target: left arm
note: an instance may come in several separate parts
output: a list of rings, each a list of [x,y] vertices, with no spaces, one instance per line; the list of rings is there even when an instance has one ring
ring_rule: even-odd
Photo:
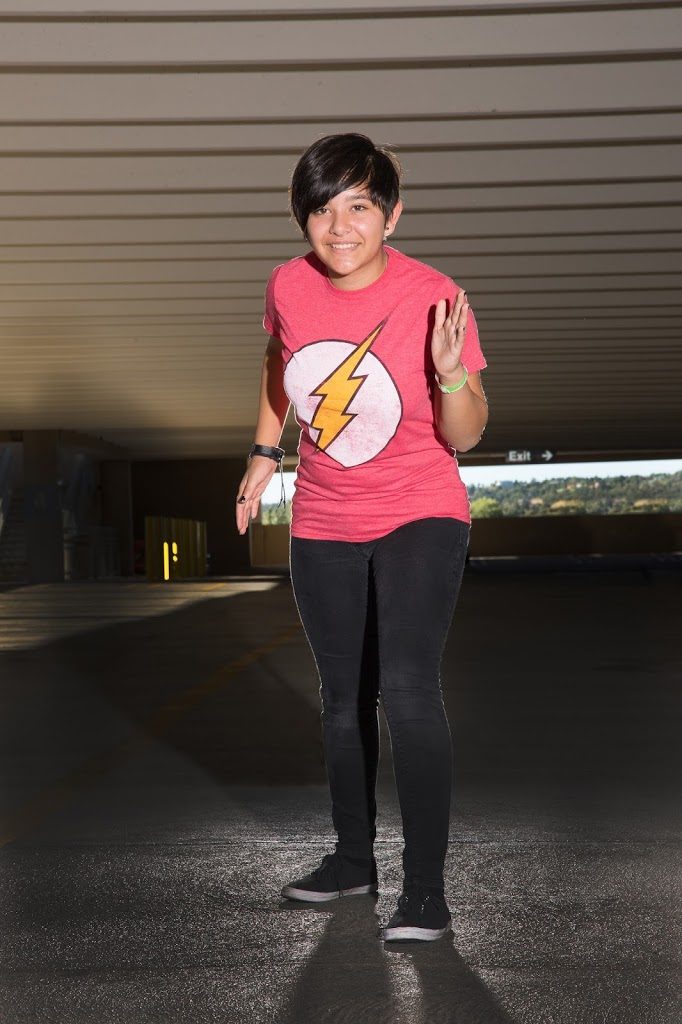
[[[470,373],[465,385],[459,390],[450,394],[444,394],[434,383],[434,398],[436,422],[440,434],[449,445],[459,451],[467,451],[475,447],[480,441],[488,420],[488,404],[480,381],[480,372]],[[456,384],[464,377],[460,364],[460,371],[448,377],[439,373],[439,380],[448,387]]]
[[[467,451],[476,446],[480,440],[488,420],[488,403],[482,388],[479,372],[473,372],[469,376],[465,385],[453,393],[444,393],[434,384],[434,408],[436,424],[440,434],[449,445],[459,451]],[[447,303],[445,299],[439,300],[436,307],[434,328],[432,336],[431,351],[434,367],[442,384],[453,387],[464,378],[464,367],[461,360],[464,343],[469,306],[466,301],[466,293],[460,289],[450,314],[446,317]]]

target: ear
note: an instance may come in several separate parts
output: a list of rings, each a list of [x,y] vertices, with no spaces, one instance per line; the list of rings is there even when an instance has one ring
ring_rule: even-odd
[[[386,222],[384,230],[384,237],[386,237],[394,231],[403,209],[403,205],[402,200],[398,200],[390,216]]]

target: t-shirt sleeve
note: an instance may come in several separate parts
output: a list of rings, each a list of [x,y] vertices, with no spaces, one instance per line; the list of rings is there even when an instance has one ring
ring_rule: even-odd
[[[487,363],[481,348],[477,323],[475,315],[471,305],[469,305],[464,343],[461,356],[461,361],[469,373],[474,373],[487,367]],[[451,312],[461,287],[451,280],[448,286],[442,290],[443,294],[439,295],[438,298],[446,298],[448,302],[447,312]]]
[[[262,322],[264,330],[271,336],[280,337],[280,325],[277,311],[275,295],[275,283],[279,267],[275,267],[267,283],[265,294],[265,308]]]

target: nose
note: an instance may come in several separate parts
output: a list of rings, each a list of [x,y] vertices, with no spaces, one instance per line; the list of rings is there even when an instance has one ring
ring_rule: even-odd
[[[333,213],[329,229],[331,234],[340,236],[345,234],[348,232],[349,228],[345,214],[342,211],[337,213]]]

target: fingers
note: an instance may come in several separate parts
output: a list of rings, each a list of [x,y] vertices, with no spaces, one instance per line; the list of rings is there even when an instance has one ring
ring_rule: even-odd
[[[444,299],[439,300],[436,306],[434,327],[436,331],[447,330],[454,330],[458,334],[466,329],[467,315],[469,307],[465,290],[460,289],[457,294],[455,302],[451,309],[450,314],[446,316],[447,308],[447,301]]]
[[[235,502],[237,528],[241,534],[246,532],[250,519],[255,519],[259,513],[261,497],[277,468],[273,460],[255,455],[249,464],[249,468],[240,481]]]
[[[442,330],[446,319],[447,303],[445,299],[440,299],[437,303],[435,313],[435,321],[434,326],[436,331]]]
[[[256,519],[259,513],[262,494],[262,489],[260,492],[250,495],[243,493],[236,499],[236,518],[238,531],[243,534],[247,530],[250,519]]]
[[[458,338],[462,336],[466,329],[467,318],[469,306],[465,290],[460,289],[457,297],[456,302],[449,319],[449,325],[455,332]]]
[[[241,534],[245,533],[248,527],[250,518],[255,518],[257,512],[257,503],[254,508],[254,503],[259,501],[255,498],[249,498],[242,494],[237,500],[236,516],[238,532]]]
[[[469,305],[466,299],[466,293],[463,293],[463,300],[456,326],[457,331],[465,332],[466,328]]]
[[[248,495],[248,478],[246,475],[240,483],[236,500],[236,522],[239,533],[243,534],[246,530],[248,526],[250,517],[252,517],[252,508],[253,496]]]

